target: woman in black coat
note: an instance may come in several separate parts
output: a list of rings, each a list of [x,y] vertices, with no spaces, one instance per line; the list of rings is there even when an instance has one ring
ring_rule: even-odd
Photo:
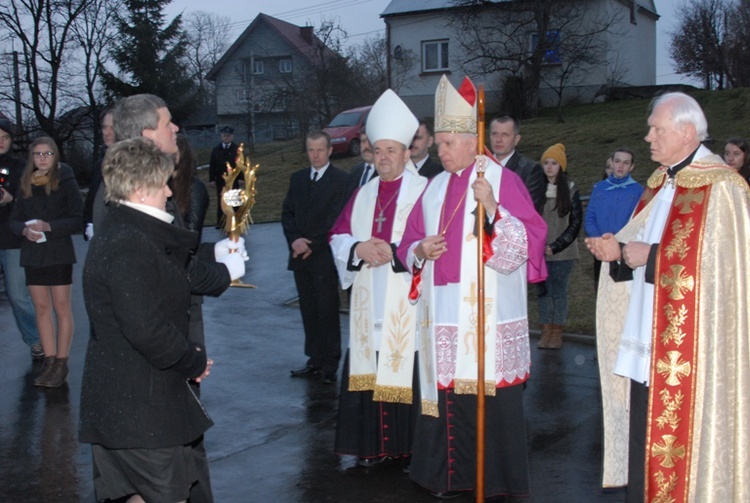
[[[171,192],[166,183],[174,168],[172,160],[147,139],[137,138],[118,143],[109,149],[103,164],[103,175],[110,207],[107,217],[91,243],[83,273],[84,297],[92,328],[83,376],[80,419],[80,441],[92,444],[97,500],[137,496],[146,501],[182,501],[187,499],[189,487],[196,479],[191,445],[213,423],[187,383],[191,380],[199,381],[208,375],[212,362],[207,357],[203,345],[188,339],[188,329],[191,286],[187,264],[193,259],[192,251],[196,244],[196,233],[171,225],[172,217],[164,210]]]
[[[21,247],[20,264],[25,269],[26,281],[36,313],[37,326],[45,356],[41,374],[34,381],[34,386],[57,387],[65,382],[68,371],[68,358],[74,331],[71,297],[73,265],[76,261],[71,235],[80,231],[83,220],[83,201],[71,167],[59,162],[59,151],[53,138],[41,137],[33,141],[29,149],[29,156],[12,212],[10,226],[12,231],[23,238]],[[55,317],[57,321],[57,332],[55,328]]]

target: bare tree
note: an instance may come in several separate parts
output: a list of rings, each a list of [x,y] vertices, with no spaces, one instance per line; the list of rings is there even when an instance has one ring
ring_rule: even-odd
[[[750,0],[739,0],[735,2],[735,7],[727,17],[727,30],[730,40],[727,50],[727,71],[731,78],[732,85],[736,87],[750,87],[750,39],[747,35],[750,31]]]
[[[23,92],[23,107],[32,112],[37,126],[61,144],[72,134],[72,128],[60,124],[59,113],[72,103],[70,90],[76,84],[79,70],[71,58],[71,51],[76,49],[73,43],[74,34],[73,27],[90,4],[90,0],[7,0],[0,5],[0,33],[4,39],[18,43],[21,57]],[[4,89],[1,94],[7,99],[12,95]],[[70,116],[74,122],[80,119]]]
[[[205,78],[209,70],[213,68],[227,49],[230,42],[229,38],[231,19],[211,12],[201,11],[197,11],[186,14],[184,21],[188,47],[186,54],[189,70],[196,83],[199,99],[205,104],[212,104],[215,99],[215,84]]]
[[[727,20],[729,15],[734,15],[734,2],[727,0],[691,0],[678,9],[678,26],[671,34],[672,38],[670,54],[675,63],[677,72],[701,79],[707,89],[717,88],[722,90],[726,83],[735,86],[734,78],[730,71],[730,64],[728,60],[729,41]],[[746,33],[738,32],[745,38]]]
[[[83,85],[84,93],[80,93],[80,88],[75,90],[73,97],[80,99],[90,112],[90,116],[93,127],[91,131],[92,152],[92,162],[99,156],[102,145],[100,130],[101,114],[108,105],[104,99],[99,79],[108,58],[108,51],[116,35],[115,19],[121,4],[121,0],[90,0],[81,14],[77,23],[73,25],[73,39],[80,50],[76,51],[74,56],[83,71]]]
[[[453,0],[456,11],[449,24],[458,35],[458,42],[469,56],[462,64],[462,69],[471,75],[502,74],[507,89],[502,92],[506,101],[524,104],[516,110],[517,115],[532,113],[537,109],[541,84],[554,82],[553,90],[561,97],[562,91],[577,80],[586,66],[603,63],[607,50],[607,40],[618,20],[616,15],[592,17],[583,13],[591,8],[591,4],[573,0],[538,0],[495,2],[476,0]]]
[[[399,47],[395,54],[388,56],[385,35],[381,34],[367,39],[363,43],[350,48],[348,58],[350,66],[357,80],[357,87],[363,91],[361,102],[373,103],[388,87],[398,93],[400,88],[410,81],[409,72],[417,60],[413,50],[404,50]],[[390,80],[389,77],[389,64],[390,66]]]
[[[607,54],[609,47],[607,37],[617,17],[612,15],[591,17],[594,14],[585,15],[586,5],[579,3],[571,3],[555,12],[554,20],[556,29],[547,33],[545,46],[549,47],[545,56],[550,55],[553,63],[547,70],[540,73],[541,81],[554,91],[557,98],[556,108],[558,120],[564,122],[562,109],[565,90],[583,82],[589,72],[598,66],[607,63]],[[557,38],[550,40],[551,35]]]
[[[388,67],[385,36],[381,35],[364,40],[361,44],[350,47],[348,54],[348,60],[358,89],[360,89],[361,103],[372,103],[388,86]]]

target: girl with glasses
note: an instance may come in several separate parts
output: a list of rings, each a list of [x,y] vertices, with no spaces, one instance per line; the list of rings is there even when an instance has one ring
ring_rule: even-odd
[[[36,320],[44,355],[44,361],[41,373],[34,381],[34,386],[47,387],[58,387],[65,382],[68,371],[68,360],[74,329],[71,301],[72,271],[76,259],[71,235],[81,230],[83,213],[83,201],[72,168],[59,162],[59,149],[52,138],[42,136],[31,143],[26,167],[21,179],[20,189],[11,218],[11,230],[23,238],[20,261],[26,275],[26,281],[36,312]]]

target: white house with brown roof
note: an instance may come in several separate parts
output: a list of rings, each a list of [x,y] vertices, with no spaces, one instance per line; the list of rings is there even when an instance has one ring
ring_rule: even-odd
[[[504,78],[503,72],[487,73],[481,70],[477,55],[477,48],[466,48],[465,26],[455,19],[465,13],[455,0],[392,0],[381,14],[386,24],[386,39],[389,61],[409,53],[415,61],[399,88],[399,94],[417,116],[433,116],[434,94],[441,75],[447,74],[454,85],[458,86],[465,75],[485,84],[488,110],[496,110],[499,104]],[[569,79],[563,95],[563,101],[589,102],[606,86],[647,86],[656,84],[656,23],[659,17],[653,0],[577,0],[577,5],[582,7],[581,19],[573,20],[570,30],[594,18],[609,20],[611,24],[605,37],[607,55],[600,64],[581,65]],[[542,82],[539,91],[539,105],[554,106],[558,97],[551,85],[564,65],[565,53],[552,50],[545,57],[543,72],[547,82]],[[512,38],[519,50],[531,52],[539,35],[532,30],[533,22],[525,30],[522,24],[514,25],[514,33],[502,34],[502,26],[498,23],[496,36]],[[556,29],[553,24],[547,33],[549,37],[566,37],[566,27]],[[496,0],[488,3],[509,5],[519,0]]]

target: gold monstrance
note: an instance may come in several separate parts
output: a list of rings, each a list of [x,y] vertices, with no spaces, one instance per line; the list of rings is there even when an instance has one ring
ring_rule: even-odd
[[[239,146],[234,169],[227,161],[227,171],[223,176],[225,183],[220,201],[221,209],[225,216],[224,230],[232,241],[237,242],[241,236],[247,232],[252,221],[251,210],[255,203],[256,189],[256,171],[260,165],[252,165],[249,159],[244,154],[244,143]],[[232,282],[230,286],[249,288],[256,288],[256,285],[246,284],[239,279]],[[244,188],[233,188],[235,183],[241,174],[244,182]]]

